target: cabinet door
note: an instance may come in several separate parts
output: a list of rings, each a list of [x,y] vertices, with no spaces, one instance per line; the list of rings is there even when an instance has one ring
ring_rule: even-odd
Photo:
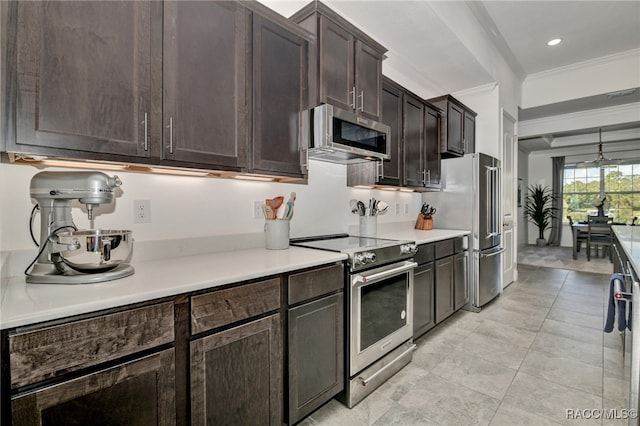
[[[464,153],[475,153],[475,117],[471,114],[465,112],[464,117]]]
[[[381,116],[381,101],[380,96],[382,89],[382,55],[374,49],[361,41],[356,39],[355,44],[355,77],[356,112],[371,119],[378,121]]]
[[[424,105],[421,100],[405,93],[403,105],[403,133],[404,171],[404,185],[408,186],[419,187],[424,186],[424,165],[422,148],[424,135],[423,130],[424,119],[423,112]]]
[[[442,259],[437,260],[435,264],[435,317],[436,323],[440,323],[442,321],[454,312],[454,256],[449,256]]]
[[[148,126],[152,118],[151,97],[151,21],[156,2],[122,2],[100,1],[65,2],[52,1],[48,2],[17,2],[17,87],[16,140],[7,142],[8,151],[106,159],[149,156]]]
[[[239,168],[246,167],[247,119],[247,35],[250,31],[247,27],[248,12],[239,4],[231,1],[164,2],[164,87],[162,159],[191,163]]]
[[[424,138],[425,160],[425,167],[427,171],[426,180],[427,185],[440,185],[440,151],[441,135],[440,131],[441,121],[441,116],[439,112],[425,105],[425,134]]]
[[[289,326],[289,414],[288,423],[293,425],[344,389],[344,346],[343,293],[341,292],[322,299],[290,309],[288,322]]]
[[[468,284],[469,262],[469,251],[465,251],[454,255],[454,294],[455,298],[454,309],[457,310],[463,307],[469,301]]]
[[[434,306],[434,263],[430,262],[419,266],[415,269],[414,276],[413,331],[414,339],[425,333],[435,325]]]
[[[39,389],[13,399],[12,408],[13,424],[29,426],[90,425],[104,426],[113,425],[176,425],[175,396],[175,374],[174,349],[169,349],[156,354],[71,380]]]
[[[280,313],[233,328],[191,342],[191,424],[195,426],[202,425],[226,425],[230,424],[247,425],[282,425],[282,360],[283,356]]]
[[[353,110],[355,105],[354,78],[354,39],[353,35],[321,14],[320,19],[319,60],[320,75],[319,90],[320,102],[334,105],[347,110]]]
[[[400,185],[401,175],[402,154],[400,141],[402,136],[402,93],[399,89],[388,83],[383,86],[382,95],[382,122],[390,127],[391,131],[391,138],[390,142],[391,150],[391,160],[383,162],[383,176],[379,183],[393,185]]]
[[[301,131],[300,112],[304,110],[308,102],[308,81],[307,68],[308,42],[280,26],[254,14],[253,28],[253,140],[252,171],[273,172],[299,176],[303,174],[301,163]]]
[[[463,124],[464,110],[459,106],[453,103],[449,102],[447,112],[447,128],[446,151],[453,154],[460,155],[464,154],[463,137]]]

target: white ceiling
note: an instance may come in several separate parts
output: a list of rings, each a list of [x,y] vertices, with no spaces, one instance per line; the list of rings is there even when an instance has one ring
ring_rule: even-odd
[[[457,92],[495,82],[488,70],[492,64],[481,64],[473,49],[480,47],[467,35],[461,36],[457,28],[470,28],[469,15],[483,28],[497,50],[517,75],[524,79],[529,75],[640,48],[640,1],[472,1],[382,0],[327,0],[323,2],[389,49],[387,62],[402,68],[402,73],[417,85],[409,88],[425,98]],[[523,110],[519,114],[519,121],[640,101],[640,89],[634,95],[611,99],[607,94]],[[307,4],[309,0],[259,0],[264,4],[287,17]],[[564,40],[559,46],[548,47],[545,42],[558,36]],[[545,147],[532,145],[531,150]],[[562,136],[556,133],[551,139]]]

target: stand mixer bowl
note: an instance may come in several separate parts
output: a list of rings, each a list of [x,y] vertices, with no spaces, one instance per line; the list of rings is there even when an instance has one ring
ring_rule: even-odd
[[[85,230],[57,233],[58,244],[69,248],[58,253],[68,266],[79,272],[88,273],[99,273],[108,271],[117,267],[130,256],[133,244],[132,231],[124,230],[96,230]]]

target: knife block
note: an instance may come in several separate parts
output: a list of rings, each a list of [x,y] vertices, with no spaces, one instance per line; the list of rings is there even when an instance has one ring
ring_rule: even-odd
[[[416,219],[415,229],[422,230],[432,230],[433,228],[433,221],[432,216],[428,215],[424,215],[420,213],[418,216],[417,221]]]

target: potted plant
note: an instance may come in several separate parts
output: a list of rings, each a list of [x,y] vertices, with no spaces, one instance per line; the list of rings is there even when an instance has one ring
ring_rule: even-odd
[[[544,231],[551,227],[551,219],[554,217],[555,209],[552,205],[555,198],[548,186],[532,185],[528,188],[528,194],[526,197],[526,203],[525,212],[527,219],[538,227],[539,234],[535,244],[542,246],[546,245],[546,241],[544,237]]]

